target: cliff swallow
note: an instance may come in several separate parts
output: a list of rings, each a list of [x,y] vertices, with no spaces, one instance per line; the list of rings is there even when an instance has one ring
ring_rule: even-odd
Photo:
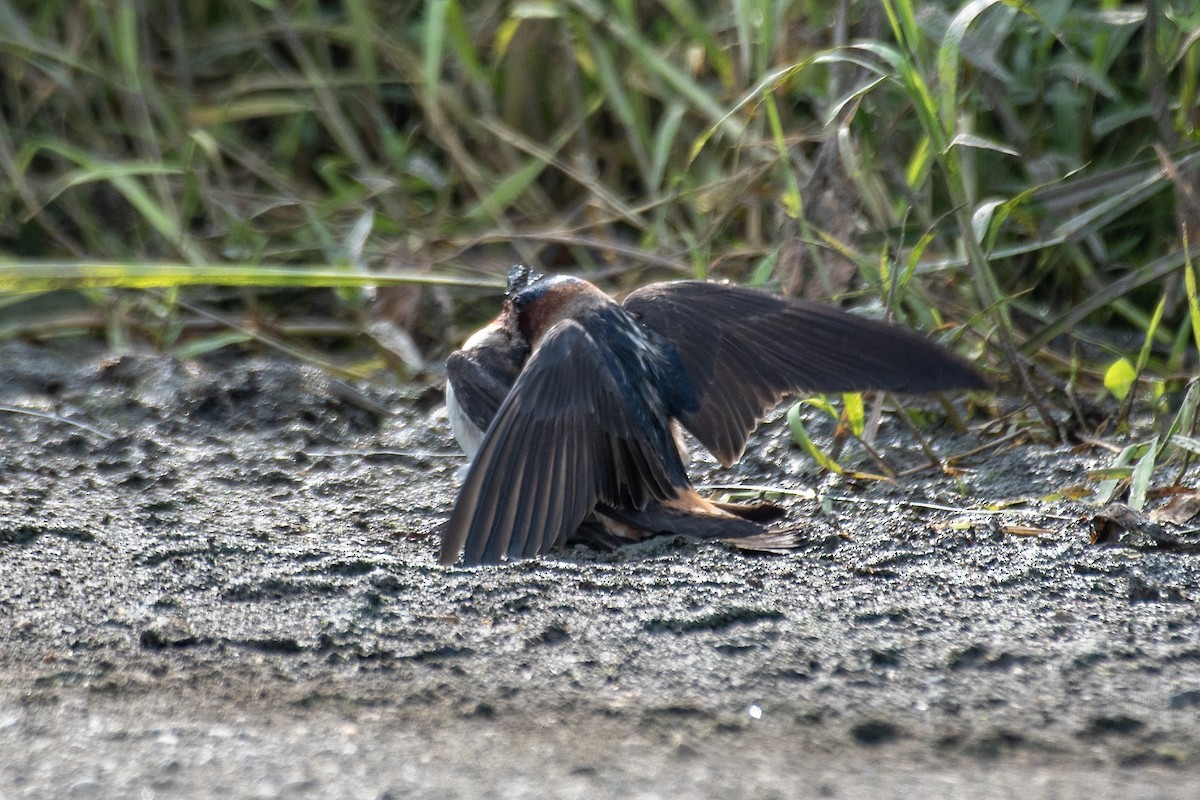
[[[723,284],[689,281],[652,284],[636,291],[619,304],[589,282],[569,276],[543,277],[521,266],[511,271],[508,297],[499,316],[448,358],[447,404],[454,434],[471,460],[453,512],[443,532],[441,563],[485,564],[544,555],[580,532],[594,541],[616,543],[668,532],[731,539],[765,537],[765,522],[779,514],[770,505],[744,506],[714,503],[698,495],[688,478],[675,429],[681,424],[727,468],[738,460],[761,416],[793,391],[840,392],[874,389],[915,392],[987,386],[977,371],[963,359],[903,328],[866,319],[832,307]]]

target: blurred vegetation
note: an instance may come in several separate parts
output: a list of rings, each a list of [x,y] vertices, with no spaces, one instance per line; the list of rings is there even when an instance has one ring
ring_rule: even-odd
[[[497,287],[514,260],[591,277],[616,292],[661,277],[714,276],[822,298],[846,297],[943,336],[990,370],[1019,415],[1056,435],[1097,425],[1096,401],[1174,403],[1197,366],[1199,310],[1186,273],[1200,246],[1200,9],[1193,0],[912,3],[908,0],[738,0],[714,5],[687,0],[552,0],[490,4],[361,1],[0,2],[0,338],[103,334],[117,350],[138,341],[187,356],[254,338],[308,358],[364,336],[379,346],[374,356],[346,355],[339,365],[353,374],[438,357],[496,308]]]

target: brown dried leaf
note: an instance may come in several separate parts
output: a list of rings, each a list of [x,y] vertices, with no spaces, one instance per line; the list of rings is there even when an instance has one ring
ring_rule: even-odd
[[[1180,545],[1180,541],[1147,515],[1121,503],[1111,503],[1095,514],[1090,522],[1092,527],[1090,538],[1091,544],[1112,544],[1139,548],[1152,547],[1174,547]]]
[[[1155,521],[1182,525],[1186,524],[1200,514],[1200,492],[1192,490],[1187,493],[1178,494],[1174,496],[1163,506],[1151,512],[1150,517]]]
[[[1040,536],[1046,534],[1053,533],[1050,529],[1020,525],[1010,524],[1001,525],[1001,529],[1005,534],[1020,536]]]

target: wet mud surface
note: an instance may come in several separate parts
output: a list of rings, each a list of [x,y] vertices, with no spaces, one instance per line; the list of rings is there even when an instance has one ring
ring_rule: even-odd
[[[746,462],[728,473],[699,458],[693,473],[713,482],[818,488],[826,499],[789,498],[790,522],[804,526],[804,546],[788,556],[751,556],[717,545],[668,538],[610,553],[573,549],[550,560],[471,570],[438,567],[434,527],[448,516],[460,464],[438,396],[426,387],[359,386],[369,400],[395,412],[384,415],[316,370],[279,359],[229,356],[185,363],[157,356],[70,355],[51,346],[0,345],[0,402],[47,416],[0,410],[0,797],[780,797],[1197,797],[1200,792],[1200,555],[1089,545],[1086,504],[1038,499],[1082,479],[1103,457],[1033,444],[968,460],[960,477],[926,473],[888,485],[819,477],[788,444],[780,421],[759,429]],[[941,429],[932,435],[942,453],[964,452],[984,442]],[[901,466],[921,463],[916,445],[899,430],[887,452]],[[997,512],[971,510],[1020,499]],[[1044,531],[1013,536],[1011,524]]]

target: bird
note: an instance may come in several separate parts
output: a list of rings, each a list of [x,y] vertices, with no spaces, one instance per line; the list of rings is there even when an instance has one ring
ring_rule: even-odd
[[[479,566],[544,556],[574,539],[609,546],[670,533],[729,540],[752,549],[775,549],[783,539],[773,536],[766,525],[784,513],[774,505],[717,503],[700,495],[687,477],[683,427],[727,469],[743,456],[748,436],[766,413],[795,391],[844,392],[872,389],[909,392],[988,388],[987,380],[967,360],[903,327],[866,318],[828,305],[719,282],[688,280],[653,283],[634,291],[619,302],[586,280],[566,274],[544,276],[521,264],[510,269],[506,299],[499,315],[447,358],[447,410],[453,434],[469,458],[456,502],[442,531],[440,563]]]

